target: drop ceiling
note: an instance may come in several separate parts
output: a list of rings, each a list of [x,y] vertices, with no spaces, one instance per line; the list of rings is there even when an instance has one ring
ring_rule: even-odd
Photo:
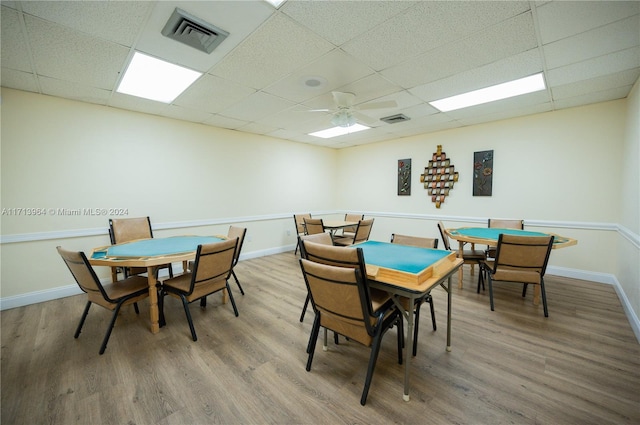
[[[377,142],[502,119],[625,98],[640,75],[640,2],[636,1],[309,1],[287,0],[278,10],[265,1],[114,1],[92,2],[50,1],[1,1],[1,85],[6,87],[299,142],[339,148]],[[120,78],[135,50],[205,73],[170,105],[149,101],[115,92]],[[442,114],[427,102],[538,73],[543,71],[548,90]],[[356,105],[393,100],[397,107],[361,111],[372,129],[331,139],[321,139],[307,134],[331,127],[331,113],[311,110],[334,108],[331,91],[354,92]],[[229,33],[227,37],[210,55],[161,35],[163,27],[177,7]],[[380,118],[400,114],[411,118],[391,125]]]

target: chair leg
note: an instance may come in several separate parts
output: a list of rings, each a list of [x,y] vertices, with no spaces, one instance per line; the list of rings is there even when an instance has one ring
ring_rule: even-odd
[[[236,275],[234,270],[232,270],[232,275],[242,295],[244,296],[245,294],[241,285]]]
[[[419,325],[420,317],[420,312],[422,301],[421,301],[415,306],[414,321],[414,331],[413,340],[412,355],[415,357],[417,353],[417,342]]]
[[[402,365],[403,363],[403,357],[404,337],[403,320],[404,320],[402,316],[399,316],[397,322],[396,320],[397,332],[398,355],[398,364]]]
[[[180,298],[181,298],[190,329],[193,341],[197,341],[197,337],[188,305],[188,301],[186,299],[184,295],[180,294]]]
[[[105,352],[111,333],[118,315],[119,311],[124,300],[118,303],[115,308],[108,328],[102,343],[99,353],[101,355]]]
[[[304,318],[310,299],[310,295],[308,293],[301,313],[300,319],[300,322],[303,322]]]
[[[430,309],[432,321],[433,331],[436,331],[437,329],[435,314],[433,302],[431,295],[428,295],[425,300],[430,304]]]
[[[133,303],[135,312],[137,314],[139,314],[139,308],[137,302],[135,303]]]
[[[239,315],[237,307],[232,293],[229,284],[227,280],[226,286],[227,292],[233,308],[235,316],[238,317]]]
[[[527,283],[523,283],[523,286],[522,297],[526,297],[526,294],[528,285]]]
[[[164,291],[160,290],[158,292],[158,298],[159,320],[159,327],[164,327],[166,324],[164,313],[164,297],[166,293]]]
[[[200,298],[200,307],[202,308],[206,308],[207,301],[207,297],[206,296],[202,296],[204,297]]]
[[[88,301],[86,305],[83,313],[74,335],[74,338],[78,338],[81,332],[84,323],[91,305],[91,301]]]
[[[488,283],[489,289],[490,301],[491,311],[494,311],[494,305],[493,292],[492,279],[490,275],[488,275]]]
[[[365,383],[360,402],[363,406],[365,405],[372,379],[379,352],[381,345],[382,336],[383,332],[379,330],[379,333],[374,339],[371,349],[371,353],[369,361]]]
[[[172,266],[172,264],[169,264],[168,267],[169,277],[172,278],[174,277]]]
[[[309,341],[308,343],[307,352],[309,354],[306,367],[306,370],[309,371],[311,370],[311,366],[313,359],[314,354],[318,336],[320,327],[320,316],[318,312],[315,316]]]
[[[544,283],[544,279],[541,277],[540,285],[541,287],[541,295],[543,304],[544,314],[545,317],[548,317],[548,312],[546,296],[546,292]]]

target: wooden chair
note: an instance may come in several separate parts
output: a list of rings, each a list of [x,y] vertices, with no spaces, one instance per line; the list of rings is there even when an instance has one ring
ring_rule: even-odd
[[[361,249],[340,249],[344,255],[345,261],[352,261],[357,257],[360,264],[357,268],[332,266],[300,258],[300,264],[315,314],[314,321],[307,350],[308,354],[306,370],[310,372],[320,327],[333,331],[346,337],[351,341],[357,342],[371,348],[365,382],[360,402],[364,406],[367,398],[383,337],[394,325],[398,325],[397,341],[398,363],[402,365],[402,346],[403,342],[402,329],[402,318],[389,296],[378,298],[371,293],[366,277],[361,271],[365,268]],[[326,331],[323,349],[327,351]]]
[[[305,218],[312,218],[311,214],[294,214],[294,219],[297,235],[297,236],[301,236],[306,234],[304,219]],[[296,246],[294,254],[295,255],[297,254],[299,247],[297,243]]]
[[[119,219],[109,219],[109,232],[110,240],[112,244],[124,243],[136,240],[153,238],[153,234],[150,222],[150,217],[143,217]],[[125,277],[146,273],[147,269],[143,267],[123,267],[122,271]],[[173,278],[173,271],[171,263],[159,266],[155,269],[156,273],[161,269],[168,269],[169,276]],[[112,270],[112,279],[115,283],[117,279],[117,270]]]
[[[524,230],[524,220],[500,219],[494,219],[488,218],[488,228],[500,228],[513,229]],[[491,258],[495,258],[496,251],[496,247],[488,247],[486,251],[486,257]]]
[[[188,304],[199,299],[201,308],[206,307],[206,297],[211,294],[226,289],[236,317],[239,315],[228,281],[231,275],[238,242],[237,238],[209,244],[199,245],[197,249],[196,256],[192,271],[164,281],[161,287],[159,301],[160,318],[159,323],[160,327],[165,326],[164,305],[164,296],[169,295],[181,300],[183,305],[190,329],[193,341],[198,341]]]
[[[332,246],[333,242],[331,237],[329,233],[325,232],[311,235],[303,235],[298,237],[298,245],[301,246],[302,241],[309,241],[320,244]],[[300,318],[300,322],[303,322],[310,299],[309,293],[307,295]],[[303,247],[300,247],[302,255],[302,251]]]
[[[368,240],[371,232],[374,219],[359,220],[357,228],[355,233],[353,237],[349,236],[334,236],[333,239],[334,245],[345,246],[349,246],[358,243],[363,242]]]
[[[307,235],[323,233],[325,232],[323,221],[322,219],[304,218],[304,222],[306,233]]]
[[[242,295],[245,295],[242,287],[235,273],[234,269],[238,262],[245,237],[248,229],[234,226],[230,226],[227,235],[228,239],[233,239],[237,238],[238,242],[233,262],[232,269],[231,273]]]
[[[88,300],[73,338],[78,338],[92,303],[96,304],[113,312],[110,323],[98,353],[102,355],[106,349],[110,336],[121,307],[133,304],[136,314],[139,314],[137,302],[149,296],[149,288],[147,278],[136,276],[132,276],[119,281],[103,285],[98,278],[83,252],[74,252],[66,250],[58,246],[56,249],[66,264],[81,290],[87,294]]]
[[[423,297],[418,299],[417,298],[414,304],[415,313],[413,345],[412,351],[414,357],[417,353],[418,329],[419,329],[420,311],[421,305],[425,302],[429,304],[430,308],[433,330],[437,330],[433,301],[430,292]],[[437,249],[438,239],[412,236],[396,234],[392,234],[391,239],[391,243],[417,247]],[[406,311],[409,307],[409,299],[405,297],[400,297],[399,299]]]
[[[349,222],[359,222],[359,221],[364,219],[364,214],[345,214],[345,216],[344,221]],[[341,233],[341,236],[350,237],[354,237],[355,234],[357,230],[357,226],[352,226],[344,228],[343,229]]]
[[[482,266],[487,274],[489,289],[491,310],[494,312],[493,283],[498,281],[519,282],[523,283],[523,289],[522,296],[525,297],[528,284],[539,285],[543,304],[544,316],[548,318],[548,312],[544,282],[544,277],[554,238],[553,236],[534,237],[530,236],[519,236],[504,234],[500,234],[497,247],[495,261],[485,261]]]
[[[468,250],[463,249],[462,253],[458,256],[463,259],[463,264],[469,264],[471,267],[471,274],[473,274],[473,267],[476,265],[480,266],[486,258],[485,250],[476,250],[474,244],[472,244],[472,249]],[[460,250],[452,250],[451,248],[449,239],[445,231],[444,225],[440,220],[437,224],[438,229],[440,233],[445,249],[449,251],[456,252]],[[480,283],[482,276],[482,271],[479,271],[479,276],[478,278]],[[460,273],[462,269],[458,272]]]

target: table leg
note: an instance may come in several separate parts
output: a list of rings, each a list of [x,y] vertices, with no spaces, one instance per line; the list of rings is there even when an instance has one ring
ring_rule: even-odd
[[[404,386],[403,401],[410,401],[409,389],[410,363],[413,344],[414,310],[415,297],[411,296],[408,303],[409,307],[408,311],[404,312],[407,320],[406,342],[404,349],[404,370],[405,374],[404,379]]]
[[[159,332],[159,321],[158,298],[156,286],[157,282],[154,271],[155,267],[153,267],[148,267],[147,269],[149,290],[149,304],[150,312],[151,328],[151,332],[155,334]]]
[[[458,270],[458,275],[459,279],[458,284],[458,288],[461,289],[463,288],[463,266],[460,266]],[[463,258],[464,241],[457,241],[459,242],[458,257],[459,258]]]
[[[540,304],[541,290],[541,289],[540,285],[533,285],[534,289],[533,301],[533,305],[537,305],[536,306]]]
[[[448,282],[446,290],[447,292],[447,298],[448,302],[447,307],[447,336],[446,351],[451,352],[451,327],[452,305],[452,286],[451,288],[452,279],[450,275],[447,280]],[[462,269],[462,267],[459,268]]]

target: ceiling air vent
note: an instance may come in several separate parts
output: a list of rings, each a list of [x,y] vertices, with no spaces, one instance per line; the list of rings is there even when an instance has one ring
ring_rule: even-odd
[[[391,116],[380,118],[382,122],[383,121],[389,124],[393,124],[396,123],[410,120],[410,118],[402,114],[397,114]]]
[[[176,8],[163,29],[162,34],[167,37],[192,47],[203,52],[210,53],[229,35],[229,33],[190,14],[178,8]]]

